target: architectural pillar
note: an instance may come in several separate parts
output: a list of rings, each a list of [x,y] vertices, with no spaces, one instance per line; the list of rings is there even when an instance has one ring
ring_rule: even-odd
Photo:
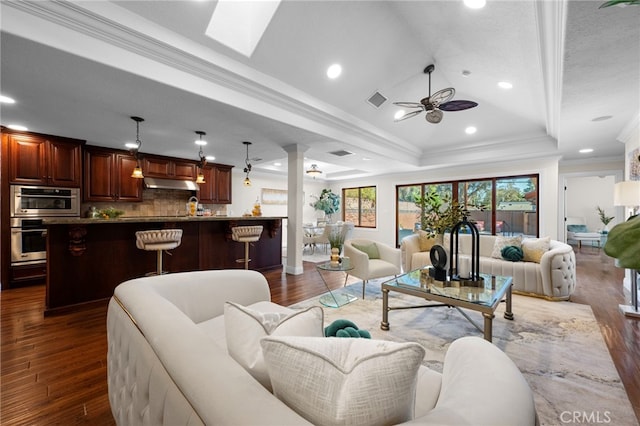
[[[303,240],[303,214],[304,194],[303,187],[304,165],[304,153],[309,148],[303,145],[295,144],[282,147],[288,154],[288,171],[287,224],[287,253],[285,271],[288,274],[298,275],[303,273],[303,262],[302,258]]]

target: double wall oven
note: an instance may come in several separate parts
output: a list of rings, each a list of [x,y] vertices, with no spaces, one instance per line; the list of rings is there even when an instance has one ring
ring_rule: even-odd
[[[80,217],[80,209],[79,188],[64,188],[17,185],[12,185],[10,189],[11,265],[15,266],[46,263],[46,228],[43,224],[43,219],[55,217]]]

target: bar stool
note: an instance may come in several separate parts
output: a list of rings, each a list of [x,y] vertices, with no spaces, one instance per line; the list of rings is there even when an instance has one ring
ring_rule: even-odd
[[[160,230],[136,231],[136,245],[138,249],[157,252],[157,268],[156,272],[151,272],[146,274],[147,276],[152,275],[161,275],[164,273],[162,269],[162,251],[173,249],[181,245],[182,229],[162,229]]]
[[[249,257],[249,244],[252,242],[258,242],[262,234],[263,226],[259,226],[237,226],[231,228],[233,241],[242,242],[245,244],[245,254],[243,259],[237,259],[236,262],[240,263],[244,263],[244,269],[249,269],[248,265],[251,260]]]

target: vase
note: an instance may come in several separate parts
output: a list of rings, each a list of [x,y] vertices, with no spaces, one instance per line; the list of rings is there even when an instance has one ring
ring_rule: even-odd
[[[332,247],[331,249],[330,262],[332,266],[338,266],[340,262],[340,249],[336,247]]]

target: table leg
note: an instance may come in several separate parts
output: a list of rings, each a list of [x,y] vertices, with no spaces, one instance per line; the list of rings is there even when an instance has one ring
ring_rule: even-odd
[[[483,313],[484,321],[484,339],[490,342],[492,342],[492,319],[496,316],[492,313]]]
[[[508,289],[506,295],[506,309],[504,314],[504,318],[509,320],[513,320],[514,318],[512,311],[512,284],[511,284]]]
[[[388,305],[388,298],[389,290],[384,288],[382,290],[383,297],[382,306],[382,314],[381,329],[387,331],[385,330],[389,330],[388,313],[389,312]]]

